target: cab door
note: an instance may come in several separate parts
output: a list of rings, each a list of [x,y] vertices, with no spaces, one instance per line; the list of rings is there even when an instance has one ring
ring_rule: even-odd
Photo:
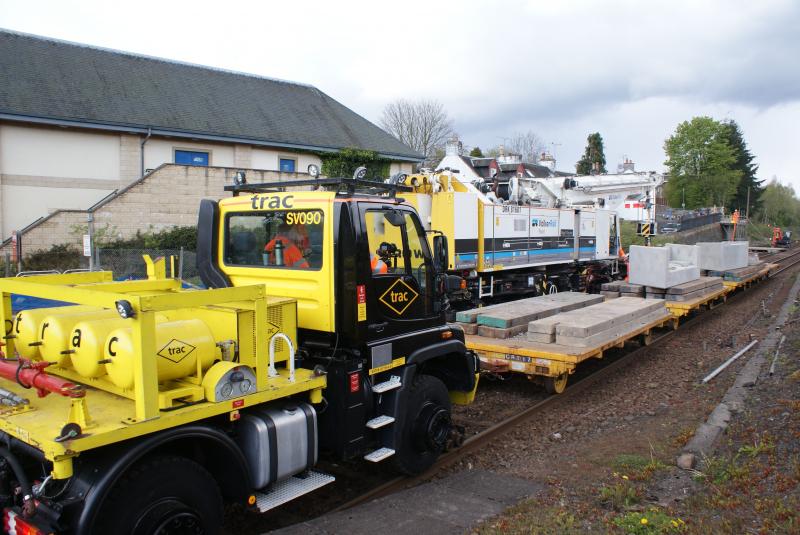
[[[362,306],[359,311],[359,320],[367,323],[366,342],[371,345],[377,341],[407,337],[414,332],[438,325],[438,314],[434,306],[435,293],[433,264],[424,231],[415,212],[407,208],[373,203],[360,203],[360,212],[362,244],[359,263],[362,283],[357,286],[357,299]],[[390,352],[396,355],[400,347],[393,347]]]

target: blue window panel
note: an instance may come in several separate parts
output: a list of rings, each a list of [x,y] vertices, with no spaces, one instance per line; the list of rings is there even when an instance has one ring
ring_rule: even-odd
[[[296,162],[292,159],[285,159],[281,158],[279,164],[280,162],[280,171],[283,172],[291,172],[291,173],[295,172],[295,168]]]
[[[175,153],[175,163],[178,164],[188,165],[205,166],[209,166],[209,153],[207,152],[176,150]]]

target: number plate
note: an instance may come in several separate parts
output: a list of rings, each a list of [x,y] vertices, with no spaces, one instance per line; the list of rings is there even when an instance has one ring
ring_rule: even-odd
[[[522,362],[511,362],[510,365],[510,369],[517,371],[524,372],[526,369],[526,364]]]

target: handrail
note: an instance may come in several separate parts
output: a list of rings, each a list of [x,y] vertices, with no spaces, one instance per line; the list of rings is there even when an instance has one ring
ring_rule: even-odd
[[[275,344],[278,339],[282,339],[288,344],[289,350],[289,357],[288,361],[289,365],[289,382],[295,382],[294,373],[294,359],[295,351],[292,343],[289,337],[282,332],[278,332],[270,339],[269,348],[269,360],[268,377],[277,377],[279,375],[275,366]]]

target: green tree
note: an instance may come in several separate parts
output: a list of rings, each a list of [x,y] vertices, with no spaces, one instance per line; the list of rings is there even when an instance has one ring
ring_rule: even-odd
[[[576,171],[578,175],[602,174],[607,172],[606,167],[606,159],[604,153],[604,149],[602,136],[598,132],[590,134],[587,138],[587,144],[584,155],[576,164]]]
[[[790,186],[781,184],[775,178],[765,187],[761,197],[761,210],[760,217],[763,222],[774,226],[785,227],[795,227],[800,225],[800,201],[796,196],[794,189]]]
[[[476,146],[470,151],[469,156],[472,157],[479,158],[483,158],[484,156],[483,152],[481,151],[480,147]]]
[[[749,150],[739,126],[735,121],[731,120],[723,123],[725,134],[728,143],[734,150],[736,160],[732,168],[741,172],[741,177],[737,185],[735,194],[729,199],[728,208],[731,212],[738,208],[743,216],[748,213],[756,213],[760,207],[760,196],[764,190],[763,181],[756,178],[758,166],[753,163],[755,158]]]
[[[665,141],[664,147],[667,157],[665,163],[669,172],[669,179],[666,186],[666,195],[670,206],[681,206],[685,198],[686,208],[696,208],[706,206],[725,206],[734,194],[743,172],[734,167],[736,163],[736,152],[728,140],[729,130],[724,124],[709,117],[695,117],[690,121],[685,121],[679,124],[674,134]]]
[[[336,153],[319,153],[322,163],[321,174],[328,177],[337,178],[350,178],[358,167],[365,166],[367,170],[366,179],[379,181],[389,176],[390,161],[380,157],[376,151],[353,148],[345,148]]]

